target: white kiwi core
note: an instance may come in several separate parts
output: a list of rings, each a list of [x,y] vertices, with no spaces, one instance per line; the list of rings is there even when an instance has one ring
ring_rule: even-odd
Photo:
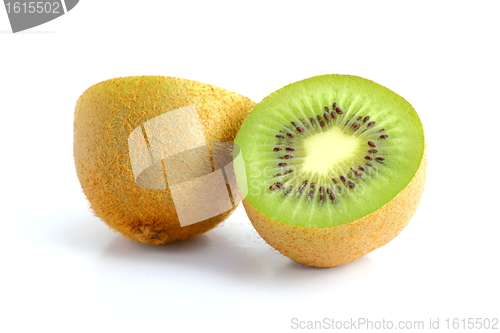
[[[337,168],[342,169],[345,164],[350,164],[350,161],[357,159],[361,147],[364,142],[358,136],[347,134],[337,127],[332,127],[327,131],[321,132],[311,136],[304,140],[303,145],[305,153],[305,157],[302,166],[302,171],[314,173],[320,176],[327,175]]]

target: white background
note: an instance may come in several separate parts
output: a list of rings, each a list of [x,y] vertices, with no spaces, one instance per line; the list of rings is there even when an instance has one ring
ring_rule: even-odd
[[[500,112],[499,15],[498,1],[305,1],[263,2],[82,0],[73,10],[58,19],[22,33],[12,35],[5,10],[0,7],[0,63],[1,175],[0,284],[0,332],[167,332],[240,331],[293,332],[292,317],[300,321],[361,318],[377,321],[423,321],[428,329],[430,319],[440,319],[440,330],[446,329],[446,318],[500,318],[499,289],[499,182],[498,177]],[[166,75],[201,81],[235,91],[258,101],[275,90],[291,82],[326,73],[351,74],[374,80],[403,96],[418,110],[426,130],[429,158],[428,180],[422,202],[410,225],[393,242],[348,265],[323,270],[299,265],[275,252],[256,235],[241,208],[224,225],[190,241],[156,247],[133,242],[112,231],[89,211],[75,172],[72,152],[73,110],[78,96],[91,85],[115,77],[135,75]]]

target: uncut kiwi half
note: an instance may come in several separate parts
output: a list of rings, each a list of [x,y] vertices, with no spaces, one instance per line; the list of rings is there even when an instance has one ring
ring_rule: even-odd
[[[416,112],[408,102],[390,90],[369,80],[354,76],[340,75],[324,75],[297,82],[280,89],[259,102],[246,119],[234,142],[241,148],[245,170],[238,170],[238,178],[249,190],[243,203],[252,223],[263,239],[280,252],[295,261],[307,265],[321,267],[337,266],[350,262],[387,243],[400,233],[415,211],[422,193],[425,176],[424,137],[422,125]]]
[[[229,216],[239,203],[227,183],[229,169],[224,166],[231,164],[233,153],[233,141],[244,119],[255,104],[250,99],[230,91],[200,82],[170,77],[156,76],[138,76],[112,79],[96,84],[85,91],[77,101],[74,123],[74,158],[78,177],[93,212],[111,227],[127,237],[142,243],[159,244],[190,238],[208,231]]]

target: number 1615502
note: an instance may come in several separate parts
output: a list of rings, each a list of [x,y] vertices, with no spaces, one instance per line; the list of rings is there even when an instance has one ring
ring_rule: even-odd
[[[24,14],[36,14],[36,13],[40,14],[45,13],[60,14],[61,6],[59,2],[47,2],[6,2],[5,4],[8,14],[14,13],[17,14],[21,13]]]

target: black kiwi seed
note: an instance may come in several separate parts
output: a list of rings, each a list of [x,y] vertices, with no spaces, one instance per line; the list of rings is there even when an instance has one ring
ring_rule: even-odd
[[[298,132],[304,132],[305,130],[303,127],[297,126],[296,129]]]
[[[353,126],[353,130],[356,131],[360,128],[361,125],[358,123],[354,123]]]
[[[337,113],[338,114],[344,114],[344,112],[341,108],[337,106],[335,109],[335,110]]]
[[[283,149],[279,147],[276,147],[272,150],[275,151],[280,151]]]
[[[352,168],[351,167],[351,171],[357,176],[355,177],[362,178],[362,174],[361,173],[357,171]]]
[[[285,160],[286,159],[290,159],[294,157],[291,155],[284,155]]]
[[[386,159],[382,157],[377,157],[374,159],[380,162],[384,161]]]
[[[364,124],[365,123],[370,119],[370,116],[366,116],[363,120]]]
[[[376,122],[372,121],[368,123],[367,126],[369,128],[373,127],[375,124],[375,123]]]
[[[376,144],[372,141],[368,141],[368,144],[369,146],[374,148],[375,146],[376,148]]]
[[[295,151],[295,148],[291,147],[286,147],[286,150],[289,151]]]
[[[289,169],[290,170],[286,170],[285,173],[286,174],[288,174],[293,172],[293,170]]]
[[[362,166],[360,166],[362,165],[358,166],[358,169],[362,171],[363,171],[367,170]]]
[[[279,163],[278,165],[279,167],[283,167],[287,166],[287,163]]]
[[[284,139],[284,136],[280,135],[276,135],[276,138],[279,138]]]
[[[388,137],[388,135],[382,135],[378,138],[381,139],[387,139]]]
[[[276,188],[280,188],[282,187],[282,183],[278,182],[270,186],[270,190],[275,190]]]
[[[371,153],[376,153],[379,151],[375,149],[369,149],[368,152]]]
[[[320,127],[324,127],[325,125],[325,124],[320,115],[317,115],[317,119],[320,125]]]
[[[347,184],[349,188],[354,189],[356,185],[351,181],[347,181]]]
[[[367,160],[372,160],[374,159],[370,156],[365,156],[364,158]]]

